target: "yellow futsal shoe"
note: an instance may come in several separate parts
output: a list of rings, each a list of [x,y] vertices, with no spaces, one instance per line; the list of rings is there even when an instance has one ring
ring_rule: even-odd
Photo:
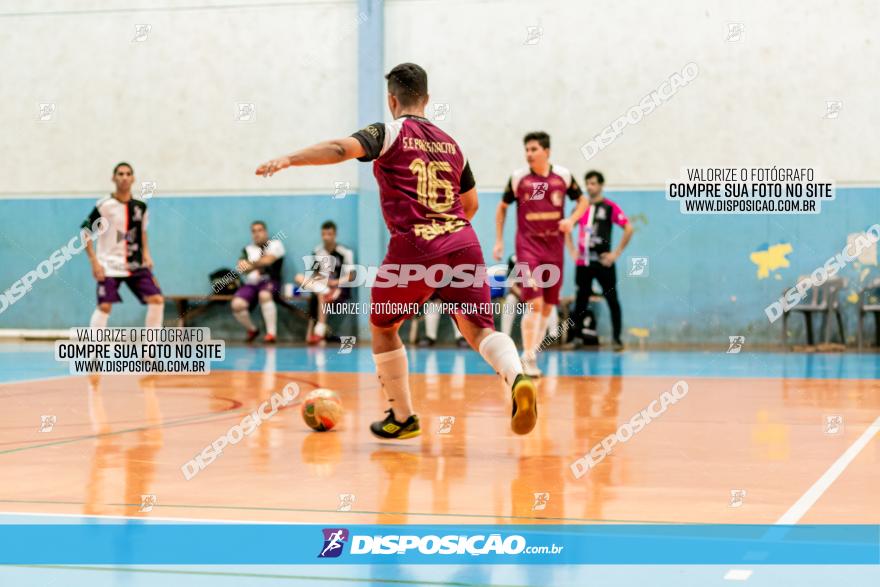
[[[521,374],[516,377],[512,387],[512,410],[511,429],[517,434],[523,435],[531,432],[535,425],[537,420],[537,390],[534,381],[527,375]]]

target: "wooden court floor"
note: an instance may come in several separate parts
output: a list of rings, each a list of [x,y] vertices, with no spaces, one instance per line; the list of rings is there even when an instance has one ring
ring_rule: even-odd
[[[404,442],[377,441],[368,432],[368,423],[382,416],[383,405],[375,376],[368,372],[289,371],[274,369],[216,371],[208,375],[58,377],[0,383],[0,512],[280,522],[449,524],[634,522],[749,523],[880,523],[880,438],[880,382],[875,379],[843,378],[632,375],[556,375],[539,381],[540,421],[531,436],[517,437],[509,431],[510,404],[495,375],[466,372],[412,374],[415,407],[422,417],[423,436]],[[339,428],[325,433],[311,432],[302,421],[298,405],[285,408],[187,482],[180,467],[288,382],[296,382],[304,393],[319,386],[338,390],[346,410]],[[680,379],[687,381],[688,394],[577,480],[569,466]],[[55,416],[51,430],[40,431],[43,415]],[[440,432],[440,417],[455,417],[450,430]],[[842,426],[829,432],[827,417],[841,417]]]

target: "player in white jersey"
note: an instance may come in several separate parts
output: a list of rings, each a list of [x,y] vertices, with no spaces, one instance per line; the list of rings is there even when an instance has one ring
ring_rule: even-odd
[[[164,299],[158,283],[152,273],[153,263],[147,235],[148,215],[146,202],[132,198],[131,187],[134,181],[133,167],[123,161],[114,168],[112,179],[116,187],[115,192],[99,201],[83,224],[82,228],[90,228],[101,219],[108,224],[108,228],[97,236],[96,247],[92,242],[93,238],[87,231],[84,238],[86,250],[97,285],[97,306],[90,320],[90,327],[97,328],[107,326],[112,304],[122,302],[119,292],[120,285],[124,282],[142,304],[147,304],[145,326],[154,328],[163,326]]]

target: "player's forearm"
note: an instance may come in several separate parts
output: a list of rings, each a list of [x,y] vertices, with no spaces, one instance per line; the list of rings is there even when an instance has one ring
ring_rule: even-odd
[[[260,269],[268,267],[274,263],[277,259],[277,257],[269,255],[261,257],[259,260],[251,263],[250,264],[252,268]]]
[[[310,146],[287,155],[289,166],[325,165],[340,163],[352,158],[340,140],[329,140]]]
[[[503,231],[506,215],[506,210],[503,206],[503,204],[499,204],[499,206],[496,212],[496,241],[498,242],[503,241]]]
[[[618,255],[623,252],[626,247],[630,241],[634,232],[630,224],[627,225],[624,231],[624,234],[617,248],[616,247],[616,252]]]
[[[583,215],[589,207],[589,201],[584,197],[579,198],[576,206],[569,218],[573,223],[575,223],[580,220]]]
[[[572,233],[568,232],[570,233],[565,233],[565,245],[567,249],[573,257],[576,257],[576,250],[574,244],[573,238],[572,237]]]
[[[97,259],[95,249],[92,243],[91,237],[85,232],[83,232],[83,237],[85,248],[86,254],[90,262],[93,264],[97,263]]]

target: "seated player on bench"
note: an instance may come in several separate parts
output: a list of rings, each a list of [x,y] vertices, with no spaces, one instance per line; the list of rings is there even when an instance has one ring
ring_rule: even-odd
[[[275,303],[275,297],[280,290],[282,275],[282,267],[285,250],[280,240],[270,239],[266,224],[262,221],[253,221],[251,225],[252,242],[244,247],[236,269],[242,276],[243,284],[236,292],[231,303],[231,308],[234,316],[247,330],[246,342],[251,342],[260,334],[250,317],[250,311],[259,303],[266,328],[265,343],[271,344],[276,342],[277,330],[277,307]]]
[[[344,302],[350,298],[350,288],[340,286],[354,279],[353,265],[354,261],[352,250],[337,242],[337,226],[333,221],[327,220],[321,226],[321,244],[317,245],[313,251],[315,262],[311,268],[312,274],[307,278],[302,274],[296,274],[295,279],[296,285],[302,290],[313,293],[309,306],[309,314],[315,322],[314,328],[307,338],[308,345],[315,345],[325,340],[327,333],[327,304],[335,302]]]

